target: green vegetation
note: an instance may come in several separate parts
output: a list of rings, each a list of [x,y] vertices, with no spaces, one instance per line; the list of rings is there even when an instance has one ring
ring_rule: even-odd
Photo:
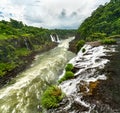
[[[77,49],[77,52],[82,48],[85,43],[85,41],[83,40],[79,40],[76,45]]]
[[[51,86],[47,88],[44,93],[43,93],[41,102],[43,107],[47,109],[52,108],[58,107],[59,106],[59,102],[63,99],[64,95],[61,90],[58,86]]]
[[[87,36],[86,41],[95,41],[104,39],[106,36],[106,34],[104,33],[95,33],[91,34],[88,38]]]
[[[71,71],[66,71],[65,75],[59,80],[57,81],[60,83],[64,81],[69,79],[74,78],[74,73]]]
[[[47,47],[48,48],[49,48],[53,47],[54,43],[51,42],[50,34],[54,33],[60,35],[60,36],[63,35],[64,37],[71,36],[75,33],[75,30],[50,30],[42,28],[35,27],[29,26],[28,26],[24,24],[20,21],[15,20],[11,19],[10,20],[9,22],[4,20],[0,21],[0,66],[1,64],[0,71],[0,75],[1,77],[5,75],[5,74],[11,70],[16,68],[17,67],[26,63],[27,61],[24,59],[31,54],[36,51],[41,51]]]
[[[82,42],[78,42],[81,40],[88,41],[97,41],[101,42],[105,44],[115,44],[115,40],[114,42],[112,38],[113,38],[120,38],[120,7],[119,8],[120,4],[120,1],[118,0],[111,0],[110,2],[105,4],[106,5],[101,5],[92,13],[90,17],[86,18],[82,24],[80,26],[77,31],[76,35],[76,39],[72,42],[70,46],[71,46],[71,50],[76,53],[80,50],[82,46]],[[111,38],[111,39],[108,40],[110,41],[106,41],[106,38]],[[76,44],[76,49],[75,47]]]
[[[70,64],[70,63],[66,65],[65,70],[68,71],[72,71],[73,67],[74,68],[73,64]]]
[[[75,36],[76,32],[76,30],[74,29],[69,29],[71,30],[67,29],[53,29],[55,30],[51,30],[53,34],[58,34],[59,37],[63,39],[73,36]]]
[[[7,73],[13,69],[14,69],[20,65],[24,64],[26,62],[23,57],[26,56],[30,55],[33,51],[37,51],[36,50],[35,46],[38,46],[38,48],[42,48],[44,44],[45,46],[46,44],[50,45],[51,44],[51,40],[52,39],[48,38],[51,32],[50,31],[46,29],[40,28],[24,25],[21,21],[17,21],[12,19],[10,19],[10,22],[2,20],[1,22],[0,20],[0,75],[1,77],[5,75]]]
[[[72,71],[74,68],[73,64],[69,63],[68,63],[65,68],[65,72],[66,71],[64,76],[59,80],[57,81],[60,83],[64,81],[69,79],[74,78],[74,73]]]
[[[97,8],[98,9],[94,11],[90,17],[89,17],[82,23],[77,32],[77,34],[81,39],[85,39],[95,33],[104,33],[108,36],[106,37],[113,35],[119,35],[120,33],[120,1],[118,0],[111,0],[110,2],[105,4],[104,6],[102,5],[101,5]],[[100,38],[99,36],[98,38]]]
[[[106,38],[100,42],[103,44],[107,44],[108,45],[112,44],[116,44],[116,40],[114,39],[108,38]]]
[[[17,49],[15,52],[16,55],[19,56],[26,56],[30,54],[32,52],[30,51],[26,48],[19,48],[21,49]]]
[[[120,35],[111,35],[113,36],[109,36],[109,38],[114,38],[112,39],[119,38],[120,38]]]

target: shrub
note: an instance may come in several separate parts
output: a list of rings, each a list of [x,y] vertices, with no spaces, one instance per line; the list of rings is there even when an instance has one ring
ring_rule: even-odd
[[[80,50],[85,43],[85,41],[84,40],[80,40],[80,42],[79,40],[76,46],[77,48],[77,52]]]
[[[110,44],[108,45],[112,44],[116,44],[116,40],[114,39],[108,38],[106,38],[100,42],[103,44]]]
[[[43,107],[47,109],[52,108],[58,107],[59,104],[58,103],[63,99],[64,95],[61,90],[58,86],[51,86],[47,88],[43,94],[42,97],[41,103]]]
[[[61,83],[67,79],[63,76],[59,81],[58,79],[58,83]]]
[[[97,32],[99,33],[93,33],[93,34],[89,36],[91,40],[91,41],[95,41],[100,39],[104,39],[106,37],[106,33],[101,33]]]
[[[65,78],[66,80],[74,77],[74,73],[70,71],[67,71],[64,76],[65,76]]]
[[[82,52],[83,54],[86,50],[84,47],[82,50]]]
[[[74,73],[70,71],[66,71],[65,75],[58,81],[60,83],[66,80],[70,79],[74,77]]]
[[[70,63],[66,65],[65,69],[66,71],[70,71],[74,68],[73,64],[70,64]]]
[[[120,38],[120,35],[112,35],[114,36],[110,36],[109,38]]]

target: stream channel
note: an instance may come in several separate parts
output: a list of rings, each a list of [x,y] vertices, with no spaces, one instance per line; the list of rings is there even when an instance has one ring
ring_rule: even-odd
[[[44,89],[48,86],[56,81],[58,81],[57,80],[59,76],[62,72],[66,64],[69,60],[75,56],[75,54],[69,51],[68,50],[69,46],[69,42],[75,37],[73,37],[62,41],[61,42],[57,47],[47,52],[35,56],[35,59],[31,65],[30,68],[27,69],[21,73],[15,78],[10,82],[12,83],[0,89],[0,113],[39,113],[38,108],[37,108],[40,104],[41,94],[42,94]]]

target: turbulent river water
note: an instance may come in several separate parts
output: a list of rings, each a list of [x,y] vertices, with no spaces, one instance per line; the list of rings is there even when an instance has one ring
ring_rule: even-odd
[[[51,109],[50,113],[114,113],[114,111],[109,107],[111,106],[104,106],[105,105],[96,99],[92,102],[85,101],[85,97],[87,97],[88,95],[89,98],[93,96],[94,98],[94,93],[93,91],[95,87],[99,84],[99,81],[105,81],[108,79],[107,77],[104,69],[105,67],[110,61],[110,60],[106,58],[109,56],[111,57],[111,53],[113,53],[116,51],[115,48],[116,47],[115,45],[109,46],[103,45],[95,47],[96,46],[92,46],[89,44],[85,44],[78,53],[77,56],[70,60],[69,63],[72,63],[76,70],[76,72],[74,72],[74,78],[63,82],[59,85],[64,93],[67,95],[67,98],[61,102],[62,107],[61,105],[58,109],[52,110]],[[96,109],[96,104],[98,104],[99,108],[100,109]],[[85,50],[85,52],[82,52],[83,47]],[[59,77],[61,77],[64,75],[64,71],[63,74]],[[105,92],[101,93],[104,94],[104,93]],[[103,106],[99,106],[102,105],[104,105]],[[107,94],[109,95],[108,92]],[[106,96],[105,98],[107,98]],[[107,88],[106,89],[107,91]]]
[[[12,80],[11,84],[8,85],[1,89],[0,90],[0,113],[39,113],[38,109],[36,107],[40,105],[40,101],[41,95],[43,91],[46,87],[47,86],[56,81],[64,68],[66,64],[69,60],[75,56],[73,53],[68,51],[69,43],[73,38],[69,38],[69,39],[64,40],[55,48],[49,51],[42,54],[36,56],[35,59],[32,64],[28,69],[21,73],[14,79]]]

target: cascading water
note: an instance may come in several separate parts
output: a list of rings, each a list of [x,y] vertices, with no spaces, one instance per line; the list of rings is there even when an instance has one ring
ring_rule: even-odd
[[[27,49],[30,50],[27,42],[26,38],[24,38],[24,42]]]
[[[54,35],[50,35],[52,43],[53,42],[55,42],[60,43],[60,39],[59,39],[58,35],[52,36]]]
[[[95,113],[91,111],[94,109],[95,105],[96,104],[91,104],[83,100],[83,95],[91,95],[92,92],[89,86],[92,82],[93,84],[92,88],[93,86],[94,88],[97,83],[96,81],[101,80],[105,80],[107,79],[104,73],[100,73],[99,71],[103,69],[104,69],[106,63],[110,61],[105,58],[105,56],[110,52],[115,52],[115,51],[114,47],[110,46],[112,47],[107,48],[107,46],[103,46],[93,47],[89,45],[84,45],[84,46],[81,50],[78,54],[77,56],[72,59],[71,59],[69,63],[72,63],[75,68],[77,69],[74,75],[75,75],[75,78],[62,82],[59,86],[63,91],[66,95],[67,97],[64,101],[63,99],[63,103],[59,103],[64,106],[61,106],[57,109],[56,109],[52,111],[51,109],[50,113],[67,113],[65,112],[72,113]],[[60,78],[64,75],[65,71],[64,71]],[[85,52],[82,51],[83,48],[85,49]],[[100,111],[96,111],[96,113],[97,113]],[[112,113],[111,111],[110,113]]]
[[[71,38],[64,40],[55,48],[47,52],[40,55],[37,55],[34,62],[33,63],[30,68],[21,73],[14,79],[13,79],[12,83],[1,89],[0,90],[0,113],[39,113],[37,106],[40,105],[40,99],[44,88],[49,85],[56,80],[61,73],[65,65],[74,55],[74,54],[68,51],[67,50],[69,46],[69,42],[74,38]]]

